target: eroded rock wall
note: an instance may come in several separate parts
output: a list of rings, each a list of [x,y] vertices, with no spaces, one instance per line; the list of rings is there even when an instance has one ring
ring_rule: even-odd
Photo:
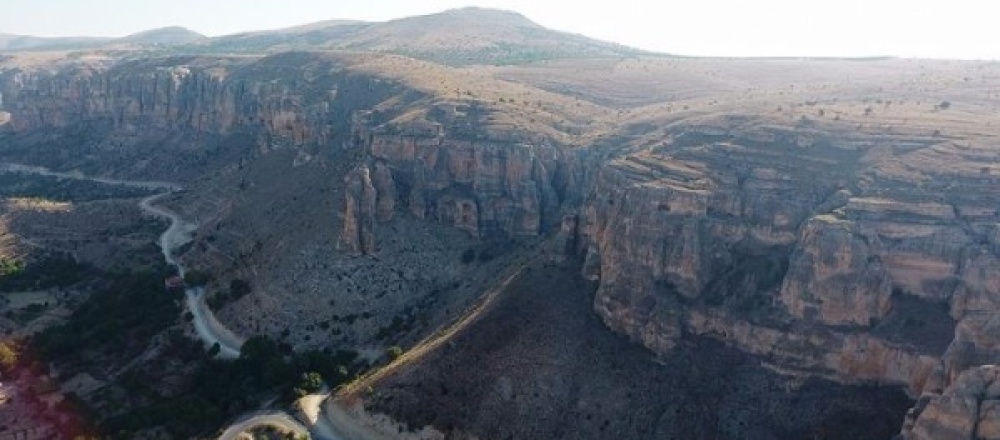
[[[430,137],[417,134],[383,134],[366,132],[362,138],[369,139],[367,160],[347,178],[350,183],[369,175],[373,192],[347,191],[346,206],[373,204],[376,208],[370,212],[349,209],[346,213],[342,241],[347,249],[368,253],[375,252],[374,247],[367,244],[366,238],[355,233],[356,225],[389,221],[396,215],[408,215],[453,226],[475,237],[534,237],[555,229],[562,221],[562,211],[573,201],[581,199],[588,175],[585,163],[586,152],[566,147],[520,143],[496,140],[469,140],[450,138],[446,132],[439,136]]]
[[[888,147],[860,134],[789,127],[718,124],[710,128],[680,125],[657,147],[638,150],[601,167],[593,191],[578,215],[580,253],[586,256],[583,276],[600,281],[594,307],[608,326],[666,356],[686,334],[709,335],[764,358],[771,366],[791,374],[822,375],[844,381],[873,381],[906,385],[913,394],[943,389],[967,368],[999,360],[993,324],[982,314],[995,309],[997,260],[994,176],[981,170],[997,159],[987,157],[988,146],[962,148],[966,154],[949,156],[950,167],[933,166],[958,146],[939,139],[897,139],[905,148]],[[979,197],[971,197],[963,188],[974,188]]]
[[[120,135],[132,134],[146,138],[180,132],[222,135],[235,131],[247,131],[257,134],[260,147],[266,149],[278,143],[298,145],[347,142],[352,112],[366,110],[402,89],[396,83],[347,69],[345,64],[336,58],[306,53],[285,53],[261,58],[246,57],[232,58],[165,57],[133,61],[99,61],[72,60],[43,68],[6,67],[0,70],[0,92],[3,98],[2,109],[10,115],[6,128],[15,132],[58,129],[79,124],[108,127]]]

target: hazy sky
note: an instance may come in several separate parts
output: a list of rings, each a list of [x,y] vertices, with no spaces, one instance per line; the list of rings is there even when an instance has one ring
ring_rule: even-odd
[[[642,48],[685,55],[727,56],[848,56],[887,55],[950,58],[981,58],[1000,59],[1000,31],[994,11],[1000,4],[991,0],[659,0],[586,0],[564,1],[540,0],[4,0],[0,10],[0,33],[43,35],[75,35],[120,36],[156,27],[181,25],[211,36],[250,30],[277,28],[334,18],[384,20],[471,5],[515,10],[548,27]]]

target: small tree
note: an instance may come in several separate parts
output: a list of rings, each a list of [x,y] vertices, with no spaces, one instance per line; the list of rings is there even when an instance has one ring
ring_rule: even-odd
[[[391,346],[393,347],[389,347],[386,351],[391,360],[395,360],[399,358],[403,353],[403,351],[401,347],[397,346]]]
[[[300,382],[296,390],[301,390],[301,394],[308,394],[317,392],[321,390],[323,386],[323,380],[321,375],[317,372],[308,372],[302,374]]]
[[[473,248],[469,248],[462,253],[461,260],[462,264],[468,264],[475,260],[476,256],[476,252]]]
[[[185,283],[189,286],[195,287],[198,286],[203,286],[208,283],[211,277],[208,273],[202,271],[196,270],[190,270],[185,273],[184,278]]]
[[[246,281],[237,278],[230,281],[229,288],[229,292],[232,299],[236,300],[241,298],[247,294],[250,293],[251,289],[250,285]]]

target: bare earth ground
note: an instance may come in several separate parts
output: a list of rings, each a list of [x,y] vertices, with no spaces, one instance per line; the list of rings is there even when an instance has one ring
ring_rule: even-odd
[[[531,438],[770,439],[799,438],[886,439],[899,430],[891,414],[901,415],[911,404],[903,391],[897,388],[849,387],[818,380],[788,385],[788,380],[762,367],[758,360],[710,340],[694,340],[666,359],[654,359],[647,350],[609,332],[589,306],[595,286],[579,278],[576,266],[547,264],[529,267],[507,287],[491,311],[450,341],[413,363],[401,366],[375,386],[374,392],[364,397],[371,410],[388,413],[416,428],[429,424],[448,434],[501,439]],[[455,431],[456,427],[470,427],[467,432]]]
[[[399,214],[393,221],[378,224],[378,255],[354,256],[339,247],[338,237],[341,227],[342,175],[351,163],[344,157],[321,158],[296,166],[292,151],[276,151],[254,164],[191,183],[190,189],[164,201],[172,208],[201,224],[193,247],[181,257],[191,268],[210,267],[216,281],[208,287],[209,293],[225,291],[230,280],[237,278],[249,281],[253,292],[237,301],[225,304],[216,312],[221,322],[241,335],[266,334],[299,349],[332,347],[350,348],[364,353],[372,360],[383,356],[386,348],[395,345],[408,346],[464,309],[495,281],[502,269],[519,257],[523,243],[482,242],[457,229]],[[478,256],[465,264],[462,255],[471,248]],[[487,248],[490,254],[489,260],[477,257]]]

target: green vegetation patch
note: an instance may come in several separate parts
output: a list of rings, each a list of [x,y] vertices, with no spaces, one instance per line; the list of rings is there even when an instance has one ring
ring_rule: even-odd
[[[95,269],[90,265],[76,261],[70,254],[62,253],[57,253],[27,264],[17,260],[0,259],[0,292],[10,292],[36,290],[43,290],[55,287],[63,288],[81,282],[89,276],[95,274]]]
[[[81,202],[120,198],[135,198],[155,194],[163,190],[151,189],[65,178],[10,172],[4,173],[0,171],[0,197],[12,197],[35,198],[66,202]]]

